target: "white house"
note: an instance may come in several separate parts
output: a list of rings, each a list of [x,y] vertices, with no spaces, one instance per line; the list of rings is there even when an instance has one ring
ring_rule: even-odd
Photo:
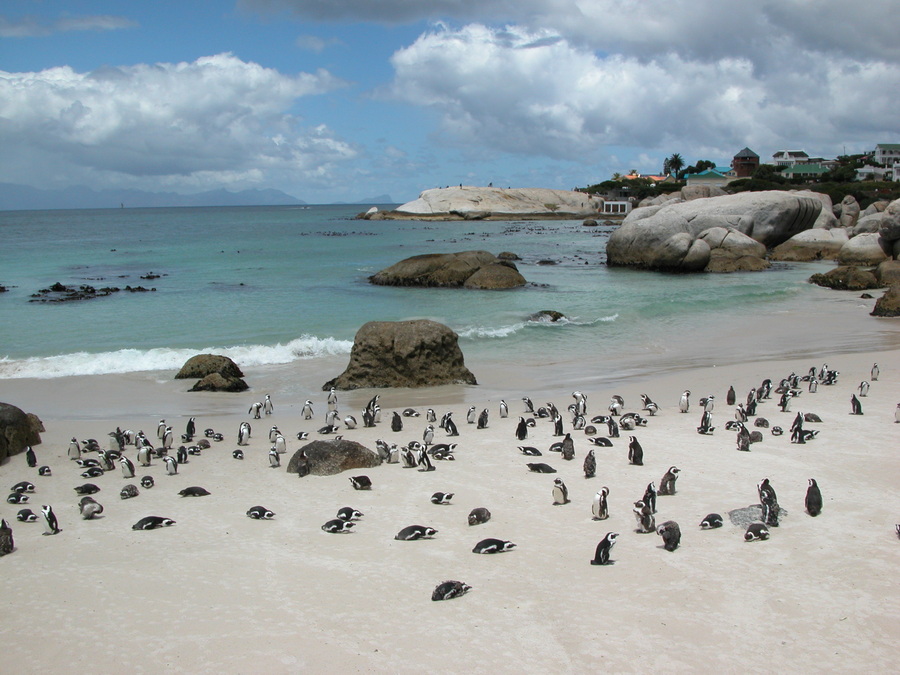
[[[773,163],[777,166],[791,167],[800,164],[804,164],[809,161],[809,157],[807,153],[803,151],[786,151],[779,151],[773,154]]]
[[[877,144],[875,150],[873,159],[876,163],[884,165],[886,167],[893,167],[894,164],[900,162],[900,144]]]

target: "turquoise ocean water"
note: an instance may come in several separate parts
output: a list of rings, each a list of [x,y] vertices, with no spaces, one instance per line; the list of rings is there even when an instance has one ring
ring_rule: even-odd
[[[669,275],[606,267],[604,250],[610,227],[587,228],[578,221],[524,222],[406,222],[354,220],[362,206],[329,206],[28,211],[0,213],[0,283],[10,290],[0,295],[0,379],[177,370],[190,355],[209,350],[228,354],[245,367],[289,368],[323,359],[347,358],[356,331],[365,321],[431,318],[456,330],[468,365],[482,364],[495,370],[533,368],[543,377],[573,384],[730,361],[882,348],[897,337],[892,331],[874,340],[841,320],[823,330],[811,330],[809,324],[834,314],[836,297],[805,282],[809,275],[831,265],[778,265],[766,272],[723,275]],[[419,253],[470,250],[510,251],[522,257],[518,267],[530,283],[526,288],[499,292],[375,287],[367,283],[367,276],[401,259]],[[156,292],[116,294],[92,300],[54,304],[28,302],[31,294],[56,282],[71,285],[155,287]],[[528,320],[533,313],[545,309],[561,310],[568,319],[555,325]],[[157,280],[140,279],[150,273],[161,275]]]

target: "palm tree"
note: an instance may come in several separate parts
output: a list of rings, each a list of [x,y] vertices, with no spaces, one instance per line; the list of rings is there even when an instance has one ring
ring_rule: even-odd
[[[670,157],[666,159],[666,164],[668,168],[669,172],[674,173],[677,179],[679,171],[684,167],[684,161],[682,157],[679,153],[673,153]]]
[[[622,174],[617,172],[612,175],[612,180],[614,181],[618,181],[622,180]]]

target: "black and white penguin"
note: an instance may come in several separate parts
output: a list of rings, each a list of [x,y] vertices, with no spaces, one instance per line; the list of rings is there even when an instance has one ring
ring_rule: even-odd
[[[103,512],[103,506],[97,502],[92,496],[85,496],[80,500],[79,505],[80,512],[84,520],[92,520]]]
[[[554,481],[554,486],[552,491],[553,503],[555,505],[561,505],[569,503],[568,490],[561,478],[556,478]]]
[[[142,467],[146,467],[151,466],[152,452],[151,448],[145,446],[138,449],[137,456],[138,462]]]
[[[249,440],[251,436],[251,425],[246,422],[242,422],[239,427],[238,439],[237,444],[240,446],[245,446],[249,444]]]
[[[184,445],[180,445],[176,452],[176,462],[179,464],[184,464],[188,463],[188,456],[189,454],[187,449]]]
[[[585,394],[580,391],[575,390],[572,394],[572,396],[575,400],[575,410],[576,414],[582,415],[586,415],[587,409],[587,398]]]
[[[540,473],[555,473],[557,472],[554,468],[549,465],[545,463],[527,463],[526,465],[531,472]]]
[[[900,403],[898,403],[896,408],[895,411],[895,423],[900,423]]]
[[[12,530],[5,519],[0,519],[0,557],[4,556],[13,552],[15,549],[13,534]]]
[[[395,540],[408,541],[431,538],[439,531],[431,527],[416,525],[410,525],[400,530],[394,538]]]
[[[736,393],[733,386],[730,386],[728,391],[726,395],[726,404],[730,406],[735,405],[736,399]]]
[[[628,459],[630,464],[639,466],[643,465],[643,451],[642,447],[635,436],[629,436]]]
[[[659,495],[670,496],[675,494],[676,490],[675,485],[680,469],[676,466],[671,466],[661,479],[658,493]]]
[[[689,411],[690,403],[690,397],[691,393],[690,390],[684,390],[680,398],[679,403],[679,411],[682,413],[686,413]]]
[[[436,492],[431,496],[430,500],[433,504],[442,505],[449,505],[455,493]]]
[[[754,541],[767,540],[770,535],[769,531],[765,524],[761,523],[751,523],[747,528],[744,535],[745,541]]]
[[[508,417],[508,404],[502,398],[499,403],[499,418],[504,419]]]
[[[450,415],[452,413],[448,413],[444,424],[444,428],[446,432],[447,436],[454,437],[459,436],[458,429],[454,421]]]
[[[157,428],[157,436],[158,440],[162,441],[165,431],[167,425],[165,419],[161,419],[158,423]]]
[[[35,493],[35,485],[29,481],[21,481],[12,486],[12,491],[18,493]]]
[[[869,381],[864,380],[860,382],[858,387],[859,397],[867,397],[870,386]]]
[[[574,442],[570,433],[566,433],[561,445],[560,451],[562,459],[569,461],[573,460],[575,456]]]
[[[596,437],[589,439],[591,443],[599,447],[612,447],[613,445],[609,438],[601,437]]]
[[[29,496],[26,494],[15,492],[9,495],[6,499],[7,503],[14,504],[23,504],[29,502]]]
[[[487,408],[484,408],[481,412],[478,417],[476,428],[479,429],[487,429],[489,422],[489,412]]]
[[[415,452],[408,446],[403,446],[399,451],[399,458],[403,468],[415,468],[417,464],[417,458]]]
[[[615,416],[621,415],[621,413],[624,407],[624,400],[622,396],[618,395],[612,395],[608,408],[610,415]]]
[[[613,532],[608,532],[602,540],[598,544],[595,551],[594,559],[590,561],[591,565],[605,565],[612,564],[610,557],[611,551],[619,535]]]
[[[172,428],[168,425],[165,430],[164,435],[162,441],[162,447],[168,450],[172,448],[174,440],[174,436]]]
[[[191,442],[193,438],[196,433],[196,428],[195,417],[190,417],[186,425],[185,436],[187,437],[186,442]]]
[[[209,496],[211,493],[203,487],[197,486],[191,486],[186,488],[185,488],[178,493],[181,497],[196,497]]]
[[[359,490],[370,490],[372,487],[372,482],[368,476],[362,475],[351,477],[349,479],[354,489]]]
[[[528,427],[524,417],[520,417],[516,429],[515,433],[517,440],[522,441],[526,439],[528,435]]]
[[[79,475],[84,478],[96,478],[101,476],[104,474],[104,470],[98,466],[90,466],[86,470]]]
[[[473,549],[473,553],[482,554],[492,554],[509,551],[515,548],[516,544],[510,541],[507,541],[494,538],[487,538],[478,542]]]
[[[619,428],[617,423],[615,419],[611,416],[609,416],[606,421],[608,428],[608,436],[611,438],[619,438]]]
[[[476,406],[470,406],[467,412],[466,418],[467,424],[476,424],[477,410]]]
[[[349,521],[357,521],[365,515],[363,513],[351,507],[342,507],[337,511],[336,517],[342,520]]]
[[[120,491],[120,498],[124,500],[132,498],[139,496],[139,490],[135,485],[131,484],[125,484]]]
[[[262,403],[257,401],[251,404],[250,408],[248,410],[248,414],[252,414],[254,419],[261,419]]]
[[[157,516],[147,516],[142,518],[132,526],[132,530],[151,530],[163,527],[169,527],[177,523],[173,519]]]
[[[592,503],[592,512],[593,520],[604,520],[609,517],[608,500],[609,488],[604,486],[594,496]]]
[[[269,415],[273,414],[274,410],[274,405],[269,394],[266,394],[262,405],[263,407],[264,414]]]
[[[701,420],[700,424],[697,428],[698,433],[702,435],[710,435],[714,432],[715,428],[712,424],[711,413],[704,411],[701,416]]]
[[[401,432],[403,428],[403,423],[402,416],[395,410],[392,414],[391,429],[394,432]]]
[[[274,450],[279,454],[285,454],[287,450],[286,443],[286,438],[282,434],[278,433],[275,437],[273,444]]]
[[[779,523],[780,509],[775,491],[771,484],[769,479],[765,478],[757,485],[758,491],[759,499],[763,512],[763,522],[768,526],[778,526]]]
[[[854,393],[851,396],[851,415],[863,415],[863,412],[861,404],[859,400]]]
[[[460,597],[468,592],[472,587],[460,581],[454,580],[450,580],[439,583],[435,588],[431,597],[432,601],[442,601]]]
[[[523,454],[529,456],[542,456],[543,453],[537,448],[532,446],[517,446],[518,450]]]
[[[656,530],[655,521],[651,508],[642,501],[638,501],[634,503],[633,510],[637,525],[637,532],[642,533],[651,533]]]
[[[67,453],[69,460],[77,460],[81,458],[81,447],[76,438],[74,436],[70,441]]]
[[[476,507],[469,512],[467,519],[468,525],[472,526],[488,522],[491,518],[491,513],[486,507]]]
[[[21,522],[33,522],[37,521],[38,517],[30,508],[21,509],[17,512],[16,519]]]
[[[313,405],[311,400],[306,400],[302,408],[300,413],[304,420],[311,420],[314,416]]]
[[[659,406],[654,402],[645,394],[641,394],[640,396],[642,403],[642,409],[646,411],[651,416],[655,415],[659,410]]]
[[[708,529],[716,529],[723,526],[723,519],[721,515],[717,513],[709,513],[700,523],[700,528],[705,530]]]
[[[167,475],[176,475],[178,470],[178,465],[176,461],[173,457],[167,455],[163,459],[165,463],[166,471]]]
[[[423,445],[419,450],[417,459],[418,471],[425,472],[435,471],[436,467],[432,463],[428,453]]]
[[[97,485],[90,483],[85,483],[84,485],[78,486],[74,488],[77,494],[82,495],[87,495],[94,494],[100,491],[100,489]]]
[[[525,396],[526,397],[521,397],[525,407],[525,412],[528,413],[534,414],[535,410],[532,402],[529,397]]]
[[[596,460],[593,448],[590,448],[587,453],[583,465],[583,471],[586,478],[592,478],[596,476]]]
[[[232,456],[234,459],[243,460],[244,458],[244,454],[242,450],[238,449],[237,449],[232,452]]]
[[[425,415],[427,423],[436,423],[437,419],[436,413],[433,408],[428,408]]]
[[[553,435],[556,437],[563,435],[563,421],[561,416],[558,412],[553,416],[553,420],[554,430]]]
[[[280,456],[274,447],[270,449],[268,454],[269,466],[271,468],[280,468]]]
[[[321,526],[322,530],[329,533],[349,533],[355,525],[355,523],[351,521],[347,521],[338,518],[330,520]]]
[[[37,468],[37,462],[36,455],[32,447],[29,444],[26,448],[25,456],[27,465],[30,468]]]
[[[657,511],[656,505],[657,499],[657,490],[654,482],[651,481],[646,488],[642,500],[651,510],[654,515]]]
[[[245,514],[252,519],[259,520],[265,520],[272,519],[276,514],[272,511],[262,506],[252,506]]]
[[[120,459],[120,465],[123,477],[126,479],[134,478],[135,474],[135,467],[133,462],[126,456],[122,456]]]
[[[52,471],[50,467],[45,465],[38,468],[38,475],[47,477],[52,475]]]
[[[429,424],[426,427],[423,433],[423,443],[427,446],[433,445],[435,429],[433,425]]]
[[[672,552],[680,546],[681,533],[679,525],[674,521],[669,520],[657,527],[656,531],[663,539],[663,543],[665,550]]]
[[[821,513],[823,505],[822,495],[815,479],[810,478],[808,481],[808,487],[805,499],[805,507],[810,516],[816,517]]]
[[[42,505],[42,512],[45,523],[45,530],[44,535],[55,535],[62,531],[59,526],[57,518],[50,505]]]
[[[880,369],[878,363],[874,363],[871,369],[870,375],[871,377],[871,381],[877,381],[880,374]]]
[[[154,478],[148,475],[149,476],[144,476],[140,479],[140,483],[142,487],[146,489],[150,489],[154,487],[155,483]]]

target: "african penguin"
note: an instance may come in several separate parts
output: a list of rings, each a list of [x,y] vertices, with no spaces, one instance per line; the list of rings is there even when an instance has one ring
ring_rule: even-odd
[[[510,541],[506,541],[494,538],[487,538],[478,542],[473,549],[473,553],[482,554],[492,554],[509,551],[515,548],[516,544]]]
[[[608,504],[607,498],[609,493],[608,487],[604,486],[594,496],[592,504],[592,515],[594,520],[604,520],[609,517]]]
[[[427,538],[431,538],[438,532],[435,528],[418,525],[410,525],[400,530],[394,538],[395,540],[408,541],[423,539]]]
[[[823,505],[822,495],[815,479],[810,478],[808,481],[808,487],[805,499],[805,507],[810,516],[816,517],[821,513]]]
[[[460,581],[454,580],[450,580],[439,583],[435,588],[431,597],[432,601],[442,601],[460,597],[468,592],[472,587]]]
[[[656,530],[657,534],[662,536],[665,550],[672,552],[677,549],[680,544],[681,533],[679,525],[674,521],[669,521],[662,523]]]
[[[42,512],[45,522],[45,530],[44,535],[54,535],[59,533],[62,531],[58,523],[57,518],[50,505],[42,505]]]
[[[605,536],[598,544],[595,551],[594,559],[590,561],[592,565],[606,565],[611,564],[610,555],[619,533],[609,532]]]

